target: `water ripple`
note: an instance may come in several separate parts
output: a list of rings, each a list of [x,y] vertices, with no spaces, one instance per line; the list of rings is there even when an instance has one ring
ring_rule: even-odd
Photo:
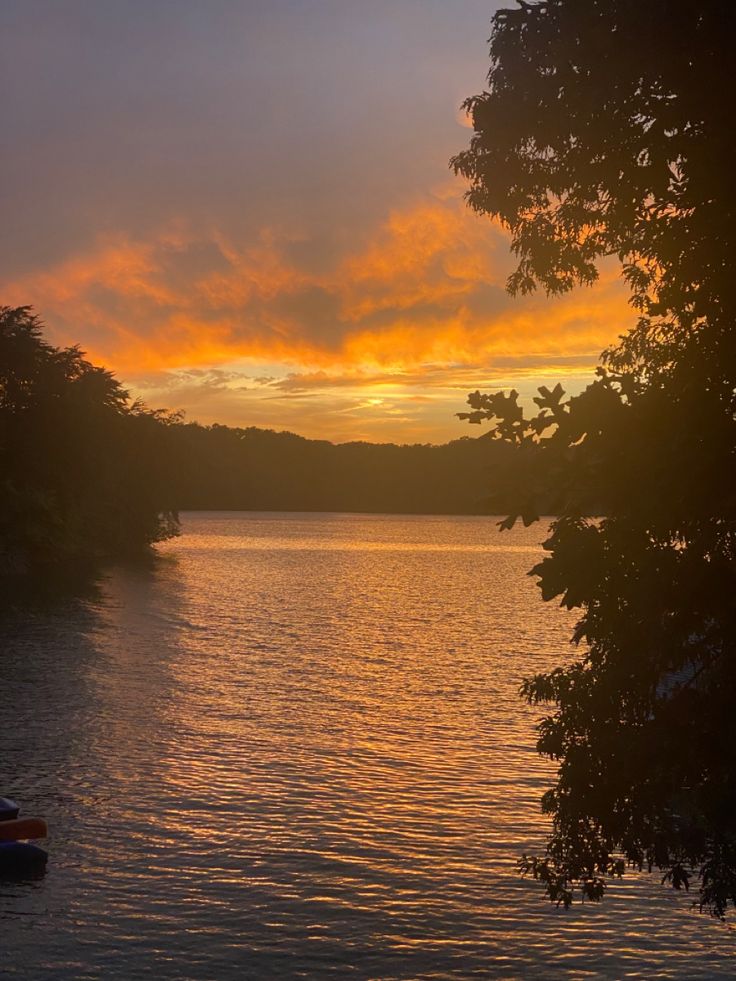
[[[15,725],[3,729],[2,788],[50,820],[52,861],[44,880],[0,884],[3,976],[26,979],[167,978],[731,978],[736,942],[733,931],[692,912],[687,902],[644,875],[615,884],[605,904],[557,911],[513,871],[520,851],[540,846],[545,832],[538,799],[551,774],[533,750],[536,713],[518,701],[521,678],[569,656],[570,616],[541,602],[527,573],[539,549],[539,527],[498,536],[492,519],[337,515],[193,514],[153,570],[116,569],[101,584],[101,597],[4,626],[0,676]]]

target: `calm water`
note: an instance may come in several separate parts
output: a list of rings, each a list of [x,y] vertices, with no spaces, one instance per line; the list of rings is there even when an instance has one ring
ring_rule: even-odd
[[[689,910],[689,901],[642,875],[615,886],[604,904],[559,911],[546,904],[537,885],[517,878],[512,868],[519,853],[544,839],[538,799],[550,772],[533,751],[535,714],[515,694],[522,677],[569,656],[570,617],[540,601],[533,582],[524,575],[538,554],[539,527],[498,536],[492,519],[336,515],[212,514],[185,515],[184,537],[165,546],[152,569],[115,569],[101,582],[99,595],[3,626],[0,666],[6,721],[0,744],[0,789],[49,820],[51,863],[43,880],[0,884],[0,975],[13,978],[449,978],[731,978],[736,976],[736,932]]]

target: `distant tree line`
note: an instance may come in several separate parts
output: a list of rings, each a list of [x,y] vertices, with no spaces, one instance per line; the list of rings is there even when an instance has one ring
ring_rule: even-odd
[[[171,429],[169,451],[173,462],[172,484],[179,507],[184,510],[226,509],[461,514],[490,513],[493,501],[486,488],[494,471],[501,496],[515,455],[512,449],[487,437],[459,439],[444,445],[403,445],[356,442],[340,444],[304,438],[289,432],[181,423]]]
[[[515,489],[529,466],[528,454],[489,437],[461,438],[442,446],[351,443],[337,445],[284,432],[187,423],[178,415],[149,409],[131,397],[111,373],[88,362],[78,347],[58,349],[43,339],[40,319],[27,307],[0,307],[0,572],[44,564],[138,552],[179,532],[177,511],[191,509],[239,509],[478,514],[516,508]]]

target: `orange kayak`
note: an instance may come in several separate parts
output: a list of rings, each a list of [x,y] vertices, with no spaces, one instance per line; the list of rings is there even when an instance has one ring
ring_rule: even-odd
[[[19,818],[0,822],[0,842],[7,841],[14,841],[46,837],[48,831],[46,821],[40,818]]]

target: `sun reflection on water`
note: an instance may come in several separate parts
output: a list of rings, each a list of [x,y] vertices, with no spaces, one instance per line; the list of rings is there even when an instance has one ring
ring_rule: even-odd
[[[0,918],[10,919],[7,946],[11,977],[106,977],[432,977],[729,977],[735,947],[731,933],[690,913],[686,903],[645,879],[626,880],[601,907],[579,907],[566,914],[547,906],[536,885],[519,880],[513,868],[519,853],[544,839],[538,799],[551,771],[533,750],[535,713],[518,700],[521,677],[569,656],[570,615],[541,602],[527,572],[539,550],[540,526],[499,536],[492,518],[213,514],[185,516],[185,533],[150,570],[114,570],[103,584],[103,600],[8,633],[3,678],[26,738],[8,738],[5,756],[16,794],[50,819],[52,860],[48,879],[27,892],[0,890]],[[33,930],[18,928],[21,912]]]

